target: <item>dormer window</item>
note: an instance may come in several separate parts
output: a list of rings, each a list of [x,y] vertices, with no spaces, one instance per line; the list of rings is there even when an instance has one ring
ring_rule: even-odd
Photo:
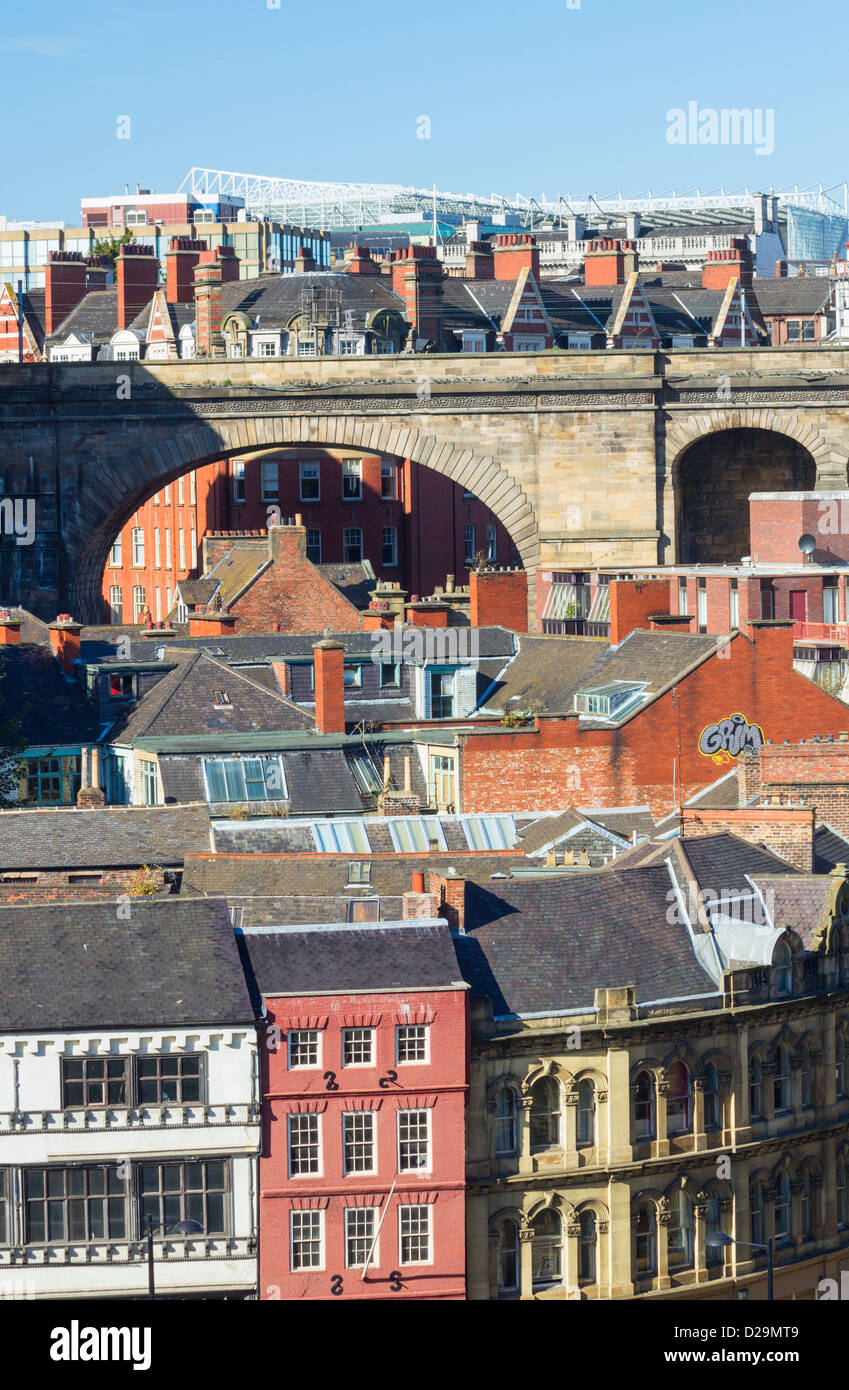
[[[109,690],[110,698],[119,699],[127,699],[132,698],[134,693],[133,684],[134,679],[132,674],[128,674],[112,673],[109,679]]]
[[[606,685],[577,692],[574,697],[574,709],[578,714],[605,719],[616,719],[629,709],[635,707],[641,700],[647,685],[641,682],[616,681]]]

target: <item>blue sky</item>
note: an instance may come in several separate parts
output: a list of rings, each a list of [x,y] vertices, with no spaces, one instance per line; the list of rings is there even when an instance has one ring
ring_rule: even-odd
[[[802,8],[785,0],[639,0],[583,0],[573,9],[566,0],[430,0],[372,5],[343,0],[238,0],[149,0],[125,4],[42,2],[8,9],[1,37],[5,110],[32,114],[6,133],[0,212],[16,218],[79,220],[79,197],[119,191],[126,182],[171,192],[193,164],[307,179],[399,182],[460,192],[632,194],[717,187],[835,184],[847,175],[845,96],[839,70],[848,45],[845,6],[826,0]],[[754,145],[669,144],[667,112],[689,105],[774,112],[774,150],[760,156]],[[130,139],[116,138],[121,116],[130,116]],[[430,139],[417,138],[421,115],[430,119]]]

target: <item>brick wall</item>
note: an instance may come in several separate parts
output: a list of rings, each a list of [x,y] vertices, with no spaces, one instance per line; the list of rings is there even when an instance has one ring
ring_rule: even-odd
[[[617,646],[634,628],[649,628],[648,618],[650,614],[669,611],[669,579],[652,580],[613,580],[610,584],[610,643]]]
[[[800,559],[798,540],[805,532],[813,535],[817,544],[812,558],[818,563],[846,562],[849,558],[849,492],[842,490],[813,495],[801,492],[786,495],[762,493],[753,495],[749,501],[752,553],[762,562],[798,563]]]
[[[676,697],[671,690],[616,730],[580,730],[577,716],[538,719],[533,729],[462,735],[462,794],[464,811],[540,810],[564,804],[615,805],[648,803],[656,815],[667,813],[734,766],[729,754],[720,763],[698,751],[702,729],[737,712],[762,728],[765,738],[798,740],[817,731],[836,734],[849,723],[846,705],[815,687],[792,669],[792,629],[766,626],[753,629],[754,639],[739,635],[678,683]],[[818,811],[818,820],[830,818]]]
[[[321,632],[325,627],[333,631],[356,631],[364,626],[363,616],[321,573],[306,557],[306,530],[301,526],[272,527],[267,543],[274,562],[228,610],[237,616],[239,634],[269,632],[277,622],[282,632]]]
[[[753,844],[763,844],[802,872],[811,873],[814,867],[814,846],[815,814],[812,808],[778,806],[761,806],[750,809],[683,809],[683,837],[693,837],[713,833],[729,832]]]
[[[518,632],[528,632],[527,584],[527,573],[523,570],[492,570],[480,571],[472,570],[469,577],[470,601],[470,622],[472,627],[501,626]]]
[[[757,756],[749,758],[739,775],[749,796],[759,792],[764,796],[791,800],[815,809],[817,822],[826,823],[839,833],[849,836],[849,730],[843,730],[833,742],[808,739],[780,744],[770,743],[761,748]]]

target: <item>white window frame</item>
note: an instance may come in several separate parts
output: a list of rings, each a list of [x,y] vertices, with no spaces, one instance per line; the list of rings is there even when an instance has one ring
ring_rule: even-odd
[[[374,1027],[345,1027],[342,1031],[342,1066],[347,1069],[354,1068],[372,1068],[376,1065],[375,1058],[376,1035]],[[368,1034],[368,1056],[366,1060],[354,1061],[346,1061],[346,1049],[349,1044],[353,1047],[363,1046],[364,1038],[349,1036],[355,1034]]]
[[[245,463],[241,460],[234,460],[232,473],[233,487],[233,499],[235,503],[244,503],[246,495],[245,488]]]
[[[322,1114],[315,1112],[308,1112],[292,1111],[287,1116],[286,1138],[287,1148],[287,1173],[290,1181],[308,1180],[313,1180],[323,1175]],[[292,1131],[293,1121],[299,1122],[305,1119],[315,1122],[315,1144],[317,1165],[315,1169],[307,1172],[293,1172],[292,1151]],[[309,1140],[311,1148],[313,1142]]]
[[[320,853],[368,854],[372,853],[364,820],[351,818],[344,820],[320,820],[313,822],[312,826],[316,849]]]
[[[362,458],[342,458],[342,499],[343,503],[362,501],[363,493]],[[350,484],[354,479],[358,485],[355,493],[346,490],[346,483]]]
[[[145,536],[143,527],[134,527],[131,534],[132,568],[145,568]]]
[[[429,1265],[433,1264],[433,1233],[432,1204],[426,1203],[398,1205],[398,1260],[400,1266],[405,1267]],[[404,1259],[403,1244],[405,1233],[408,1239],[419,1239],[424,1235],[427,1242],[427,1253],[426,1258]],[[407,1221],[411,1219],[409,1213],[425,1213],[426,1232],[404,1232],[405,1214]]]
[[[432,1119],[432,1111],[429,1107],[400,1108],[396,1113],[396,1131],[397,1173],[428,1173],[432,1172],[433,1156]],[[402,1142],[419,1142],[421,1141],[402,1140],[402,1122],[405,1117],[412,1115],[422,1115],[426,1115],[426,1152],[427,1160],[425,1164],[412,1166],[402,1166],[402,1159],[401,1152]]]
[[[261,501],[276,501],[279,497],[279,464],[276,459],[263,461],[261,465]],[[273,469],[273,482],[270,480]]]
[[[377,1234],[379,1227],[380,1207],[345,1207],[344,1212],[344,1227],[343,1232],[345,1269],[363,1269],[371,1251],[370,1267],[379,1267],[379,1238]],[[355,1224],[357,1217],[366,1213],[371,1215],[371,1231],[361,1236],[352,1236],[349,1232],[349,1224]],[[361,1263],[349,1261],[349,1239],[362,1239],[365,1243],[365,1253]]]
[[[382,527],[381,540],[381,563],[384,568],[388,567],[393,568],[397,567],[398,561],[398,538],[397,527],[393,526]],[[385,558],[388,550],[392,558]]]
[[[377,1112],[370,1110],[361,1110],[349,1111],[345,1110],[342,1115],[342,1164],[343,1176],[357,1178],[362,1175],[376,1173],[378,1164],[377,1155]],[[362,1157],[370,1166],[359,1166],[355,1158],[349,1166],[346,1150],[349,1143],[361,1146],[364,1152]],[[350,1130],[355,1132],[359,1122],[370,1131],[369,1137],[356,1137],[356,1133],[349,1135]]]
[[[296,1273],[325,1270],[325,1230],[324,1211],[319,1208],[305,1208],[290,1210],[289,1249],[289,1264],[290,1272]],[[294,1258],[295,1236],[295,1219],[309,1217],[312,1225],[317,1219],[318,1231],[318,1263],[296,1264]],[[315,1238],[311,1236],[307,1238],[311,1240]]]
[[[287,1066],[290,1071],[299,1070],[297,1071],[318,1070],[322,1064],[323,1040],[323,1029],[290,1029],[287,1036]],[[293,1050],[293,1040],[296,1036],[300,1039],[301,1035],[314,1035],[316,1040],[316,1061],[303,1063],[293,1062],[292,1058]]]
[[[430,1063],[430,1035],[431,1029],[429,1024],[398,1024],[395,1030],[395,1065],[424,1065]],[[412,1029],[423,1030],[424,1055],[420,1057],[401,1056],[402,1046],[402,1034]]]
[[[308,459],[299,461],[299,499],[303,502],[318,503],[321,499],[320,460]],[[314,496],[305,494],[304,481],[312,482],[314,479],[316,487]]]
[[[364,550],[363,533],[362,528],[356,527],[346,527],[343,531],[343,563],[361,563],[364,555]],[[359,536],[359,557],[355,560],[349,560],[347,553],[350,543],[347,537],[355,535]]]

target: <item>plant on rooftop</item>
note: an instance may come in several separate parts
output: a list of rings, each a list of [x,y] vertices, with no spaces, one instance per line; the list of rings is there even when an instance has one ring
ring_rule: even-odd
[[[163,889],[163,869],[158,866],[143,865],[134,871],[127,883],[126,887],[127,895],[131,897],[149,897],[155,895]]]
[[[133,233],[126,229],[120,238],[106,237],[95,240],[91,248],[91,255],[105,257],[111,261],[113,274],[116,270],[116,260],[122,246],[133,241]]]
[[[546,712],[545,702],[541,700],[535,700],[529,702],[523,709],[511,711],[504,716],[501,721],[503,725],[511,728],[525,725],[532,722],[539,715]]]
[[[5,717],[5,703],[0,693],[0,808],[17,802],[19,780],[26,774],[26,764],[20,757],[27,747],[27,742],[21,735],[20,718]],[[0,681],[3,677],[2,666],[0,663]]]

